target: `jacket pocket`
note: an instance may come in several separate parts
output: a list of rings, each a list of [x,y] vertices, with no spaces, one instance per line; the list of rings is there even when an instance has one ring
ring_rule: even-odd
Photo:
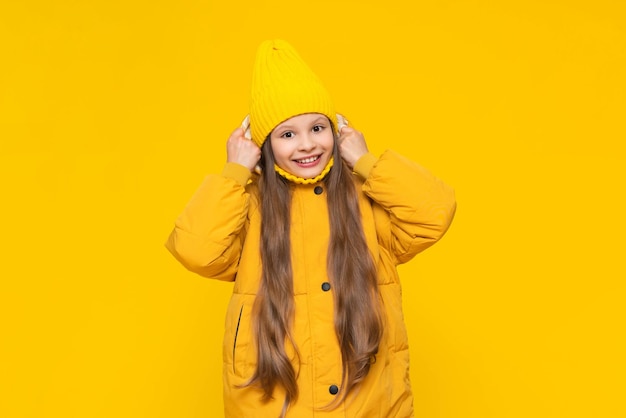
[[[228,307],[224,325],[224,336],[222,345],[223,351],[224,367],[224,371],[238,379],[245,379],[251,371],[255,369],[256,352],[254,349],[252,330],[252,308],[255,296],[249,295],[234,294],[231,299]]]
[[[236,358],[237,350],[237,339],[238,339],[241,322],[242,314],[243,316],[244,305],[242,305],[239,312],[233,340],[232,355],[232,361],[233,373],[237,375],[236,371],[237,357]]]

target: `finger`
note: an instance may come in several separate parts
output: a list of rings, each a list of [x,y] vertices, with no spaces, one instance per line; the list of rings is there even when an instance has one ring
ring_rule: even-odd
[[[244,135],[244,132],[242,128],[240,127],[238,127],[231,133],[231,137],[240,137]]]
[[[350,128],[345,126],[341,128],[339,132],[339,139],[338,137],[339,143],[342,143],[353,131],[354,130]]]
[[[354,130],[348,126],[342,126],[339,131],[340,135],[346,135],[350,133],[350,132]]]

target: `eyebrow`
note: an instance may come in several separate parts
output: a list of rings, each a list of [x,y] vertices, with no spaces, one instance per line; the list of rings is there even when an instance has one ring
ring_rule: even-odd
[[[315,119],[311,121],[311,124],[315,124],[320,122],[321,121],[327,122],[328,120],[329,119],[325,116],[321,115]],[[281,124],[274,129],[276,130],[289,129],[293,129],[295,125],[287,124]]]

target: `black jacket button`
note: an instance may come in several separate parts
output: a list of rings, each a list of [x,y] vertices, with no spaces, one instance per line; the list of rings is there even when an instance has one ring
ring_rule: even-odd
[[[323,193],[323,188],[320,186],[316,186],[314,189],[314,193],[317,195],[319,195]]]
[[[323,282],[321,286],[322,290],[326,292],[330,290],[331,288],[331,287],[330,283],[326,282]]]
[[[330,394],[335,395],[337,394],[339,390],[338,386],[334,385],[331,385],[329,388],[329,390]]]

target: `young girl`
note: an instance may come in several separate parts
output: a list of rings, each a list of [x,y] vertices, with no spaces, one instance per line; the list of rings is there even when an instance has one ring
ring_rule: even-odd
[[[409,378],[409,349],[401,305],[401,288],[396,268],[439,240],[447,230],[455,213],[454,191],[419,165],[389,150],[378,158],[369,153],[362,133],[349,126],[339,127],[339,120],[326,89],[288,43],[278,40],[263,42],[258,50],[253,74],[250,113],[251,141],[241,127],[235,130],[227,141],[227,161],[221,175],[208,175],[179,218],[165,246],[187,269],[209,278],[234,282],[233,293],[226,316],[223,355],[225,417],[413,417],[412,395]]]

